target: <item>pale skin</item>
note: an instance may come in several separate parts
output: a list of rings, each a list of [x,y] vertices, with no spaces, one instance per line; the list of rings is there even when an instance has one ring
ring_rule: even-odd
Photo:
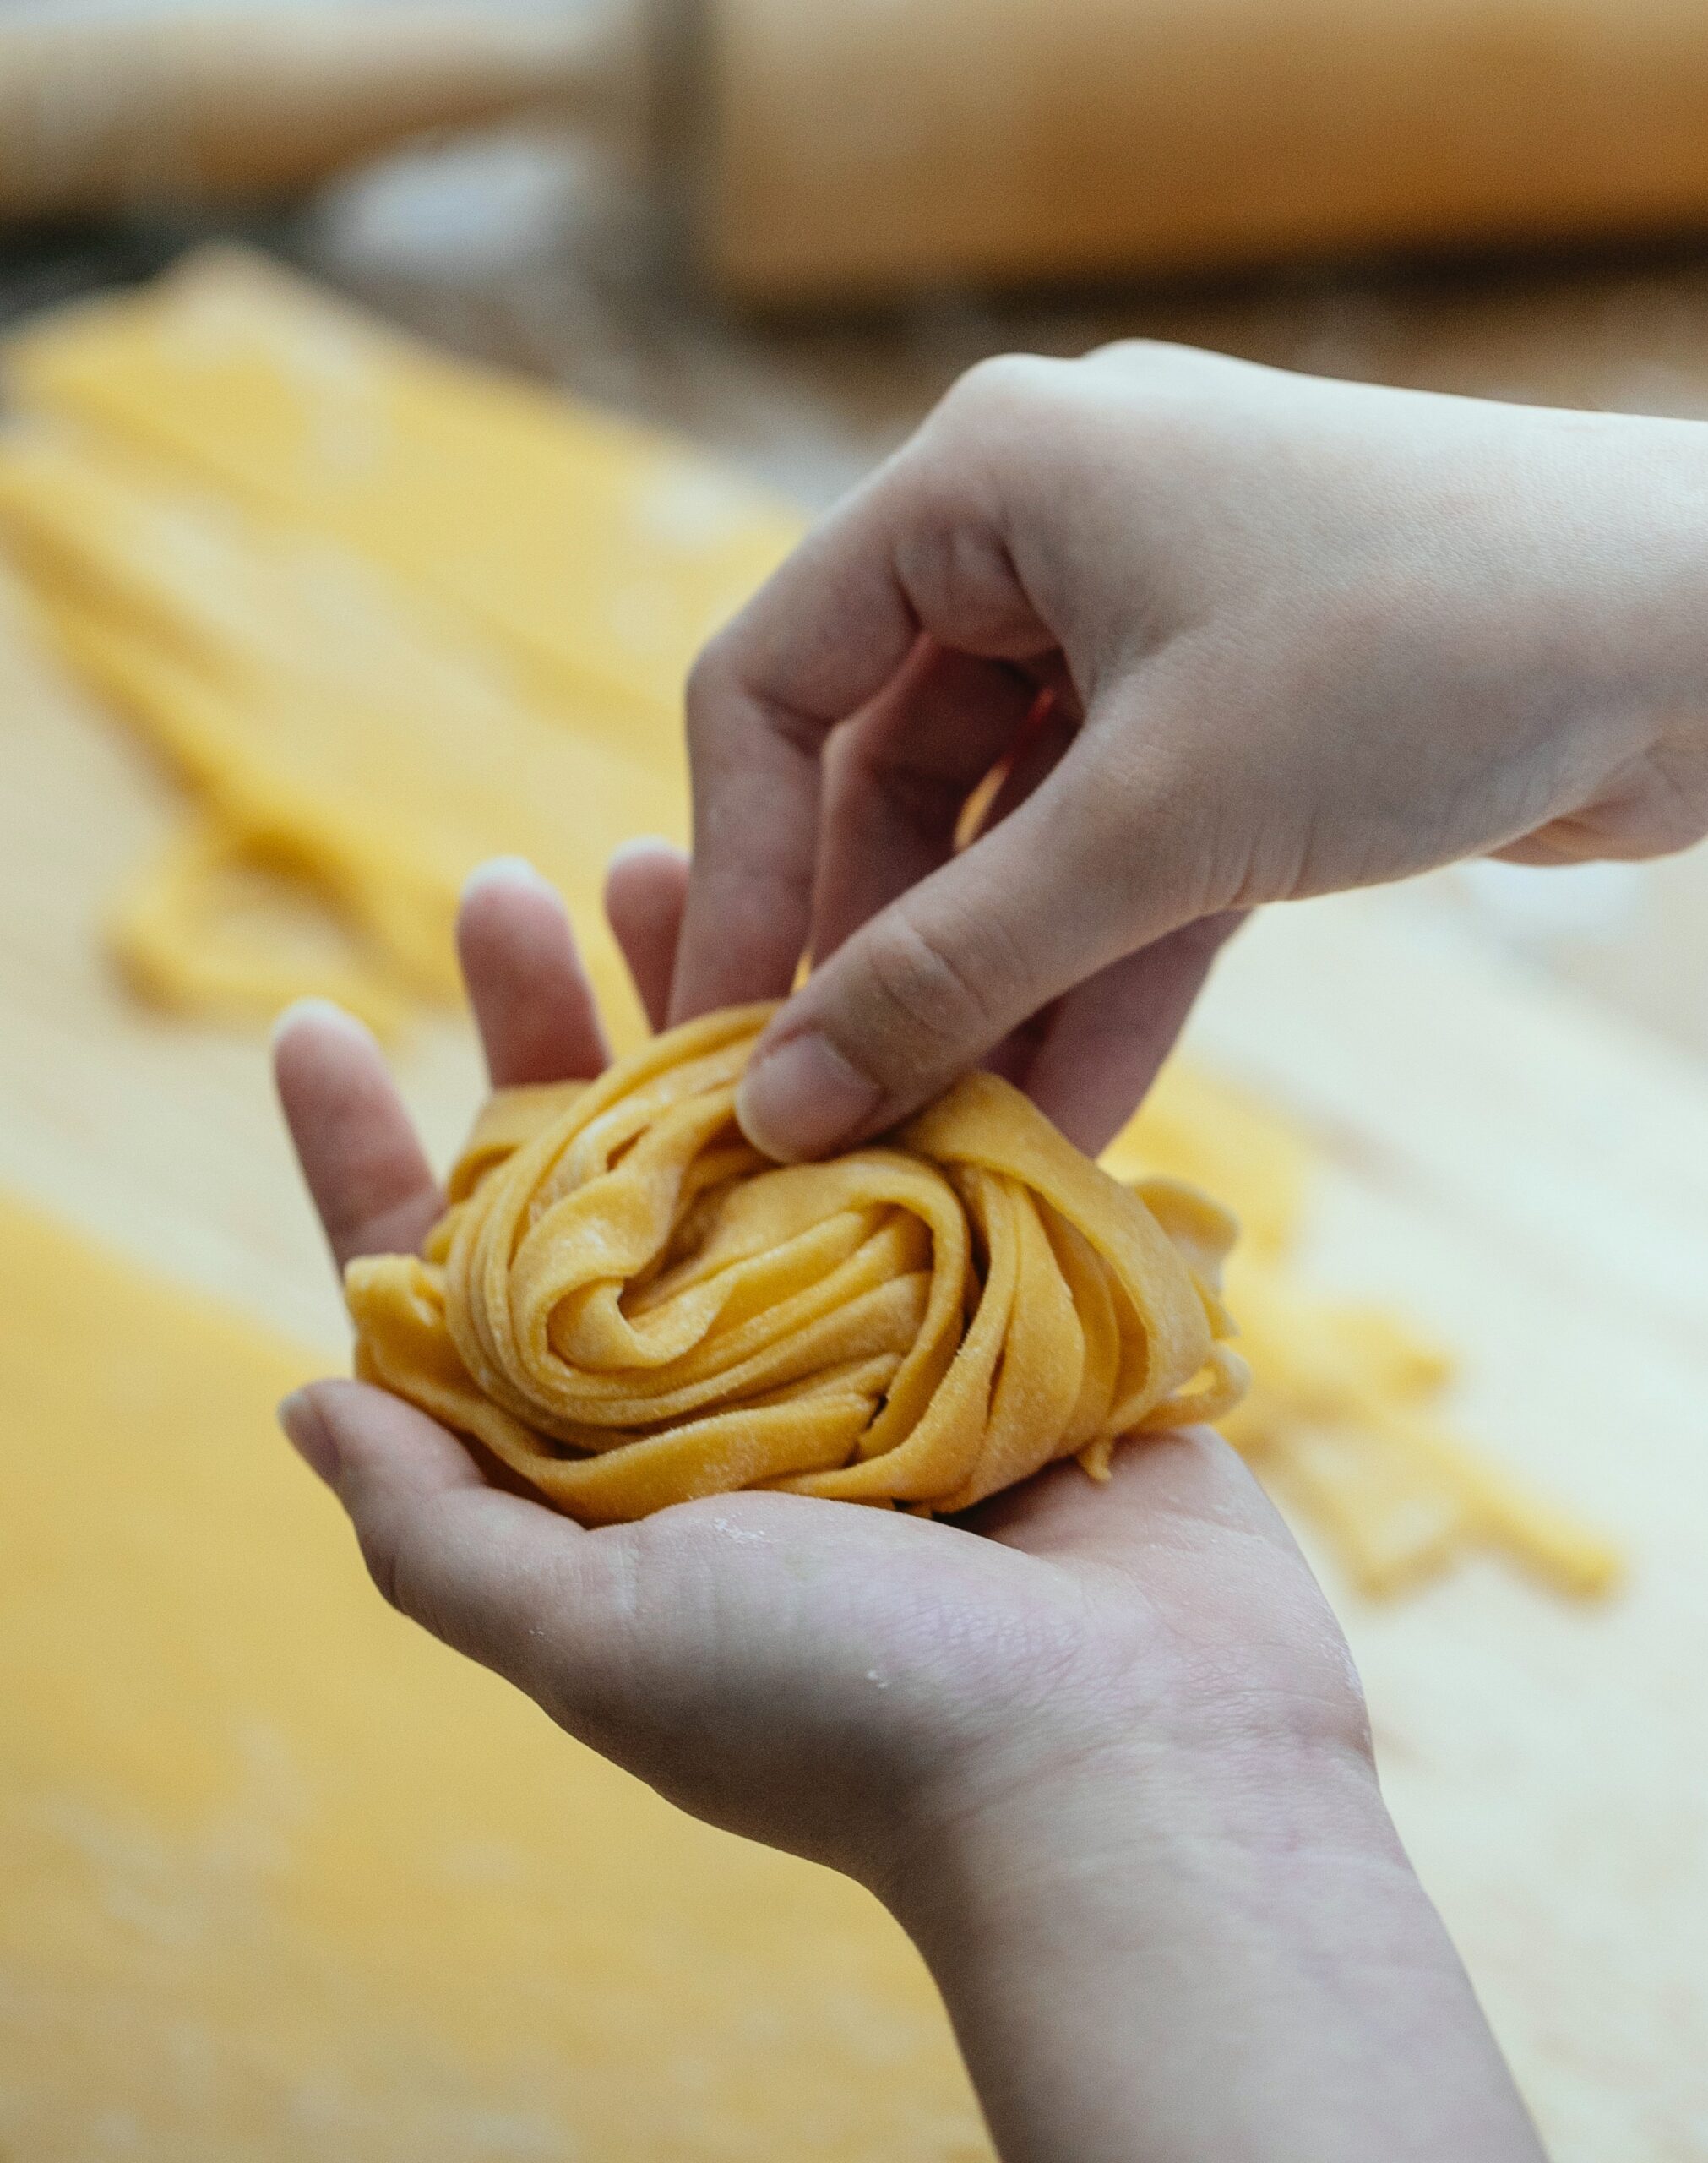
[[[809,1156],[882,1129],[980,1059],[1011,1075],[1085,1148],[1101,1147],[1142,1094],[1227,932],[1246,908],[1490,853],[1542,863],[1660,853],[1708,831],[1708,429],[1692,424],[1533,411],[1323,383],[1170,349],[1121,347],[1081,362],[1007,362],[976,372],[900,455],[826,520],[701,660],[690,688],[696,860],[645,847],[613,868],[609,910],[654,1024],[789,990],[803,952],[815,967],[769,1031],[739,1106],[750,1134],[779,1157]],[[949,1525],[789,1496],[742,1494],[590,1534],[492,1483],[460,1442],[404,1404],[353,1383],[321,1383],[285,1408],[286,1430],[346,1507],[381,1589],[448,1643],[508,1675],[575,1734],[702,1817],[849,1872],[891,1906],[937,1975],[1004,2163],[1534,2163],[1541,2151],[1462,1971],[1398,1844],[1377,1789],[1361,1694],[1341,1636],[1300,1556],[1237,1458],[1207,1433],[1128,1446],[1107,1489],[1061,1468]],[[417,1245],[439,1195],[372,1042],[324,1008],[291,1016],[279,1038],[280,1091],[336,1259]],[[495,1083],[593,1074],[605,1054],[562,910],[524,869],[498,867],[474,884],[460,929],[465,977]],[[968,793],[1003,761],[1009,771],[977,841],[953,848]]]
[[[1477,853],[1540,864],[1664,853],[1708,832],[1708,430],[1701,423],[1530,409],[1314,379],[1183,349],[1129,344],[1073,362],[1009,357],[972,371],[895,458],[832,512],[700,659],[689,688],[696,855],[672,1013],[788,994],[802,951],[817,966],[762,1040],[739,1107],[749,1135],[778,1157],[812,1156],[886,1127],[979,1060],[994,1060],[1085,1148],[1101,1147],[1143,1094],[1228,929],[1251,907],[1399,877]],[[955,856],[954,827],[969,790],[1019,747],[997,824]],[[1042,687],[1054,701],[1043,725],[1023,733]]]
[[[702,1818],[847,1872],[887,1903],[933,1968],[1004,2163],[1536,2163],[1541,2150],[1455,1954],[1405,1857],[1379,1796],[1361,1692],[1342,1636],[1294,1544],[1236,1456],[1207,1430],[1129,1446],[1106,1488],[1066,1466],[951,1524],[790,1496],[740,1493],[591,1533],[492,1483],[460,1441],[401,1402],[354,1382],[324,1381],[281,1408],[286,1432],[346,1509],[380,1590],[447,1644],[506,1675],[567,1729]],[[287,1016],[276,1043],[280,1093],[335,1259],[415,1246],[441,1208],[440,1195],[375,1045],[350,1018],[313,1005]],[[499,865],[473,882],[460,927],[465,975],[495,1084],[593,1075],[607,1056],[562,905],[526,869]],[[668,994],[688,868],[660,847],[630,853],[613,871],[610,913],[655,1022]]]

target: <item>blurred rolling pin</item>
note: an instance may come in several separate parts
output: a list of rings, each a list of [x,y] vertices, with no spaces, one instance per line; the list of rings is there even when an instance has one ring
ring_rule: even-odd
[[[438,0],[405,6],[193,4],[173,8],[57,3],[0,11],[0,218],[81,215],[142,204],[255,201],[286,195],[393,144],[434,128],[470,126],[574,98],[607,106],[621,82],[609,36],[623,13],[615,7],[516,8],[495,0]]]
[[[871,300],[940,282],[1050,279],[1238,264],[1317,253],[1631,234],[1708,222],[1708,0],[579,0],[561,8],[405,4],[76,15],[62,3],[51,13],[0,14],[0,217],[95,210],[153,195],[235,199],[287,192],[410,135],[537,106],[634,125],[683,201],[701,275],[731,297],[767,304]]]

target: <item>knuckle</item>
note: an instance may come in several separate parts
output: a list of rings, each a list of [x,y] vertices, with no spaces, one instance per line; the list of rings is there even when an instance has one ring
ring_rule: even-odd
[[[361,1547],[371,1577],[388,1606],[443,1643],[487,1664],[495,1664],[489,1644],[484,1641],[477,1610],[471,1609],[448,1563],[443,1541],[447,1529],[441,1505],[430,1504],[409,1512],[380,1534],[362,1534]]]
[[[727,626],[707,641],[691,664],[685,684],[686,730],[691,751],[703,747],[709,735],[714,733],[735,681],[732,661],[732,632]]]
[[[797,713],[764,688],[764,659],[739,618],[714,635],[692,663],[686,683],[684,709],[685,735],[691,764],[696,772],[726,779],[746,771],[758,738],[772,738],[817,755],[823,731],[809,716]]]
[[[867,959],[868,1022],[894,1080],[900,1082],[918,1067],[939,1065],[948,1054],[982,1049],[1001,1032],[991,985],[1003,979],[993,963],[993,926],[977,940],[946,937],[920,924],[904,901],[892,908],[885,923],[874,930]],[[1011,977],[1018,973],[1011,960],[1007,966]]]
[[[387,1605],[405,1615],[410,1610],[405,1600],[399,1545],[395,1538],[375,1528],[362,1527],[357,1534],[362,1556],[371,1578]]]
[[[1094,348],[1077,364],[1080,368],[1121,388],[1128,395],[1169,409],[1188,410],[1225,399],[1241,380],[1254,374],[1249,364],[1227,355],[1162,341],[1129,338]]]
[[[964,428],[980,431],[990,427],[1002,428],[1027,418],[1053,400],[1063,387],[1073,364],[1042,356],[1023,353],[1004,353],[982,360],[964,373],[942,400],[933,419],[938,435],[955,433]]]
[[[1084,357],[1089,365],[1116,367],[1134,374],[1170,378],[1197,372],[1205,357],[1196,349],[1167,341],[1140,337],[1115,340],[1091,350]]]
[[[440,1636],[426,1596],[434,1576],[429,1564],[429,1528],[423,1521],[422,1508],[391,1502],[378,1509],[371,1509],[356,1528],[362,1556],[374,1584],[389,1607]]]

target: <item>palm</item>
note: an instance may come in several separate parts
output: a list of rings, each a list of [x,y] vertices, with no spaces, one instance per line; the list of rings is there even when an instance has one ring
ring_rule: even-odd
[[[1106,1490],[1065,1466],[987,1504],[960,1526],[775,1493],[733,1494],[591,1533],[492,1480],[460,1441],[399,1400],[350,1382],[313,1392],[320,1441],[336,1445],[336,1484],[382,1590],[452,1645],[508,1675],[567,1726],[699,1814],[752,1835],[856,1868],[895,1813],[895,1795],[1024,1731],[1033,1751],[1080,1747],[1087,1716],[1112,1732],[1149,1732],[1226,1685],[1231,1663],[1270,1698],[1313,1698],[1344,1674],[1344,1654],[1307,1572],[1241,1466],[1212,1436],[1181,1436],[1124,1452]],[[413,1250],[442,1209],[442,1196],[375,1045],[356,1025],[326,1009],[307,1009],[280,1029],[277,1057],[280,1098],[337,1266],[365,1253]],[[503,870],[474,885],[459,925],[465,976],[495,1086],[592,1076],[607,1054],[562,907],[537,879]],[[661,1022],[681,918],[686,867],[661,847],[629,856],[612,872],[611,918],[650,1015]]]

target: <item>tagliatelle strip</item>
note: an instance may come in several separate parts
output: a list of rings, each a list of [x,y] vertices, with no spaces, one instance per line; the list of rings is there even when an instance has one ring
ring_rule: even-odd
[[[1018,1091],[987,1074],[967,1076],[888,1141],[817,1164],[778,1167],[745,1143],[733,1118],[734,1092],[770,1007],[715,1015],[668,1032],[593,1082],[499,1092],[483,1115],[450,1182],[451,1207],[418,1257],[366,1257],[346,1272],[360,1371],[476,1439],[568,1513],[590,1524],[634,1520],[674,1502],[753,1485],[930,1511],[959,1511],[1069,1456],[1102,1475],[1117,1438],[1223,1414],[1246,1379],[1216,1286],[1235,1227],[1200,1194],[1171,1181],[1126,1189],[1082,1157]]]
[[[1302,1284],[1292,1261],[1316,1165],[1311,1146],[1281,1117],[1239,1092],[1178,1063],[1167,1069],[1144,1108],[1102,1159],[1118,1179],[1165,1173],[1189,1183],[1210,1180],[1238,1213],[1243,1235],[1227,1267],[1227,1295],[1253,1376],[1249,1393],[1221,1424],[1231,1441],[1281,1496],[1327,1539],[1344,1570],[1363,1591],[1380,1596],[1406,1589],[1479,1550],[1504,1556],[1557,1590],[1581,1598],[1608,1591],[1622,1572],[1618,1552],[1604,1537],[1524,1481],[1502,1472],[1436,1409],[1455,1370],[1451,1358],[1389,1310],[1315,1295]]]
[[[199,1010],[267,1012],[307,992],[335,998],[386,1031],[421,1003],[456,995],[452,931],[460,887],[473,866],[497,853],[526,854],[558,885],[587,929],[589,962],[607,1012],[634,1038],[642,1032],[626,974],[604,925],[599,889],[611,851],[635,833],[686,834],[685,793],[677,775],[525,695],[504,657],[433,615],[419,598],[336,542],[278,525],[106,446],[99,453],[53,428],[14,426],[0,449],[0,518],[46,628],[81,676],[168,752],[198,796],[198,812],[126,892],[113,932],[131,978],[166,1004]],[[277,923],[238,905],[243,874],[265,874],[313,899],[343,935],[318,948],[293,946]]]
[[[266,1013],[307,991],[334,996],[385,1028],[456,991],[450,926],[462,878],[490,853],[530,855],[570,900],[606,1015],[620,1044],[639,1040],[641,1017],[599,910],[596,886],[610,849],[639,831],[686,834],[679,686],[699,642],[788,548],[799,520],[688,447],[424,348],[259,259],[223,249],[192,258],[150,289],[45,316],[4,348],[11,422],[0,433],[0,535],[46,627],[79,675],[174,765],[192,798],[180,835],[122,893],[111,937],[135,983],[177,1007]],[[1123,1181],[1167,1172],[1229,1199],[1247,1228],[1228,1278],[1255,1378],[1228,1436],[1325,1535],[1357,1584],[1385,1592],[1487,1548],[1576,1593],[1610,1584],[1618,1566],[1607,1544],[1489,1468],[1434,1412],[1451,1365],[1394,1316],[1306,1294],[1292,1267],[1312,1155],[1285,1124],[1194,1072],[1172,1070],[1107,1162]],[[387,1296],[445,1365],[421,1370],[454,1392],[469,1383],[448,1331],[433,1331],[436,1262],[410,1262]],[[823,1435],[866,1419],[886,1351],[821,1391],[812,1416]],[[1027,1218],[989,1199],[963,1205],[971,1239],[986,1212],[1020,1261],[1034,1256]],[[484,1144],[540,1109],[518,1097],[490,1108]],[[257,874],[308,909],[256,907]],[[1189,1234],[1160,1184],[1145,1190],[1178,1240]],[[940,1168],[936,1176],[970,1196],[984,1174]],[[897,1281],[922,1274],[891,1231]]]
[[[122,890],[111,934],[126,971],[147,994],[185,1010],[269,1014],[293,995],[333,996],[388,1030],[424,1000],[454,995],[451,924],[462,880],[492,853],[528,854],[577,910],[604,1010],[624,1042],[643,1033],[638,1009],[603,924],[598,891],[611,852],[639,833],[687,838],[680,685],[698,647],[783,554],[800,528],[797,515],[684,444],[431,351],[257,257],[220,248],[191,258],[147,291],[83,303],[34,324],[4,348],[10,423],[0,434],[0,531],[48,633],[67,658],[173,765],[194,799],[182,833]],[[257,874],[294,899],[296,914],[256,907]]]
[[[33,322],[6,346],[4,386],[16,409],[75,433],[97,450],[112,445],[362,560],[418,596],[436,617],[478,630],[536,696],[573,723],[653,760],[679,757],[681,678],[701,641],[737,608],[800,533],[799,514],[683,440],[429,346],[256,253],[215,246],[188,257],[144,291],[83,302]]]

